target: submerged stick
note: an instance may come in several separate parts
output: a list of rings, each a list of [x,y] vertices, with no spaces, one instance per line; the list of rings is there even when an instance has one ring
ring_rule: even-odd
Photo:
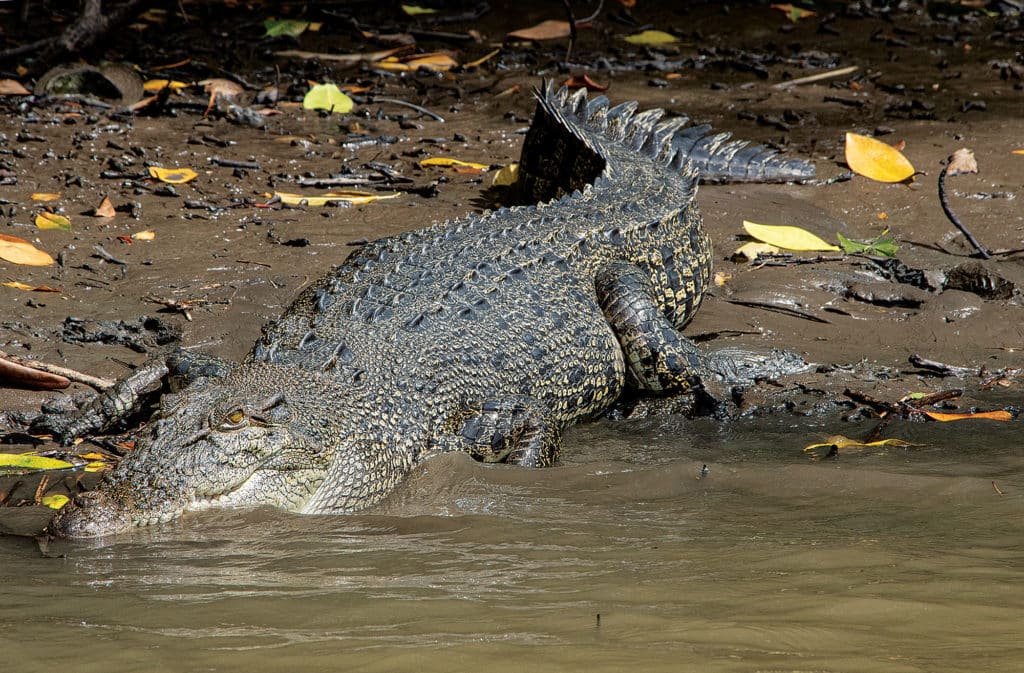
[[[773,89],[785,89],[794,86],[801,85],[850,74],[858,70],[860,66],[851,66],[827,71],[771,85]]]

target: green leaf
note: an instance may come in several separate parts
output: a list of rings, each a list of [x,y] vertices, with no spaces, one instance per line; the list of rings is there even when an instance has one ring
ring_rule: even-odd
[[[663,31],[653,30],[647,30],[639,33],[624,37],[623,39],[632,44],[650,46],[656,46],[674,44],[680,41],[675,36]]]
[[[4,471],[4,468],[12,468],[20,470],[40,470],[69,469],[75,467],[71,463],[61,460],[26,453],[22,454],[14,454],[0,453],[0,471]]]
[[[890,234],[888,228],[877,237],[866,242],[862,242],[849,239],[837,232],[837,239],[843,251],[848,254],[854,254],[859,253],[871,256],[896,257],[899,247],[896,243],[894,237]]]
[[[68,496],[61,494],[55,494],[53,495],[45,496],[40,500],[41,504],[51,508],[59,510],[69,501]]]
[[[438,13],[436,9],[418,6],[416,5],[408,5],[404,4],[400,7],[407,16],[413,16],[425,14],[431,14]]]
[[[313,85],[304,97],[303,104],[304,109],[321,109],[336,113],[349,113],[353,108],[354,102],[333,83]]]
[[[307,30],[311,22],[293,19],[269,19],[264,21],[264,26],[266,30],[264,37],[286,36],[297,37]]]

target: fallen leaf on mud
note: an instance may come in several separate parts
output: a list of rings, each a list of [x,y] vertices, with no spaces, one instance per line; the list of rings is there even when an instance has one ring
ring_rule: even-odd
[[[352,111],[354,102],[333,83],[318,84],[310,88],[303,100],[303,109],[326,110],[330,112],[343,114]]]
[[[1009,421],[1013,419],[1013,415],[1009,412],[1004,410],[998,410],[985,412],[965,413],[950,413],[938,412],[916,409],[915,410],[936,421],[945,422],[964,420],[979,419],[1002,421]]]
[[[399,59],[395,57],[390,57],[377,63],[374,67],[389,71],[415,71],[421,68],[442,72],[447,71],[459,65],[458,61],[448,52],[433,52],[404,59]]]
[[[59,199],[60,197],[60,193],[34,193],[30,196],[32,200],[42,202],[47,202]]]
[[[148,170],[151,177],[165,183],[174,184],[184,184],[194,179],[199,176],[195,171],[189,168],[173,168],[173,169],[151,166]]]
[[[473,68],[478,67],[495,56],[501,52],[501,48],[497,48],[485,55],[475,60],[468,62],[464,64],[464,68]]]
[[[892,438],[868,442],[863,442],[851,439],[841,435],[835,435],[827,438],[825,442],[812,444],[805,447],[802,451],[818,458],[829,456],[841,450],[847,451],[852,450],[857,450],[874,447],[890,446],[901,447],[923,446],[919,444],[915,444],[900,439]]]
[[[44,496],[40,501],[41,504],[54,509],[59,510],[70,500],[68,496],[61,494],[52,494],[54,495]]]
[[[571,76],[562,84],[569,89],[578,89],[585,88],[589,91],[599,92],[607,90],[608,86],[601,85],[595,82],[585,74]]]
[[[265,32],[264,37],[273,37],[284,36],[297,37],[310,28],[311,24],[307,21],[292,19],[268,19],[263,22]]]
[[[1017,150],[1012,150],[1011,153],[1014,154],[1020,155],[1024,155],[1024,149],[1019,149]]]
[[[491,165],[463,161],[458,159],[443,157],[434,157],[419,161],[420,166],[465,167],[485,171],[489,169]]]
[[[772,4],[770,8],[779,10],[785,13],[787,17],[792,23],[796,23],[800,20],[812,16],[817,15],[815,11],[810,10],[795,6],[787,3],[788,4]]]
[[[11,79],[0,79],[0,95],[31,95],[32,92],[25,88],[22,84],[15,80]]]
[[[512,186],[518,181],[519,171],[519,163],[513,163],[502,168],[496,172],[492,181],[492,186],[498,187],[503,186]]]
[[[952,176],[969,173],[978,173],[978,165],[973,151],[966,148],[957,149],[951,156],[947,169],[947,175]]]
[[[402,4],[401,8],[404,13],[409,16],[413,16],[438,13],[436,9],[413,5]]]
[[[378,200],[396,198],[400,193],[381,194],[354,190],[336,190],[321,195],[311,196],[289,193],[275,192],[273,196],[286,205],[307,206],[323,206],[330,202],[344,201],[356,205],[368,204]]]
[[[876,238],[864,242],[848,239],[841,234],[837,232],[837,239],[843,251],[848,254],[862,253],[871,256],[895,257],[898,251],[898,246],[887,228]]]
[[[531,27],[520,29],[507,33],[508,38],[527,40],[537,40],[535,41],[564,38],[570,36],[571,32],[570,26],[568,22],[559,20],[547,20]]]
[[[794,226],[757,224],[749,221],[743,221],[744,228],[749,235],[758,240],[780,248],[796,251],[840,251],[840,248],[827,242],[810,232]]]
[[[150,241],[155,239],[155,232],[148,230],[143,230],[145,231],[138,232],[132,235],[131,239],[138,241]]]
[[[913,176],[915,172],[913,165],[898,150],[876,139],[853,133],[846,133],[845,159],[850,169],[856,173],[877,181],[890,183],[901,182]]]
[[[204,92],[213,96],[219,96],[230,99],[238,96],[244,93],[244,88],[237,83],[231,80],[223,78],[209,78],[211,79],[200,80],[197,84],[203,87]]]
[[[116,211],[109,197],[105,195],[99,206],[94,210],[93,215],[97,217],[111,218],[116,215]]]
[[[35,266],[45,266],[54,264],[54,259],[48,254],[22,239],[16,237],[0,234],[0,258],[16,264]]]
[[[72,227],[70,219],[65,216],[50,212],[44,211],[36,215],[34,222],[38,229],[45,230],[51,230],[55,229],[59,230],[70,231]]]
[[[178,90],[187,88],[189,84],[181,81],[164,79],[154,79],[143,82],[143,90],[152,93],[161,91],[165,89]]]
[[[664,31],[652,30],[646,30],[639,33],[624,37],[624,40],[632,44],[647,46],[657,46],[673,44],[679,42],[678,38]]]
[[[31,454],[16,454],[0,453],[0,472],[7,468],[11,468],[19,470],[29,470],[33,471],[40,470],[65,469],[74,468],[73,464],[62,460]]]
[[[27,291],[52,292],[60,293],[62,291],[59,289],[44,285],[34,286],[16,281],[9,281],[3,283],[4,286]]]
[[[751,241],[740,246],[730,257],[731,261],[739,263],[755,261],[759,255],[771,255],[781,252],[780,248],[770,244],[761,242]]]

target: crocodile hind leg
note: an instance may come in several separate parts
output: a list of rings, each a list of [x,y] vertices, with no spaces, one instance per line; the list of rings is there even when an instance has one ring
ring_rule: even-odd
[[[171,387],[178,389],[203,378],[219,378],[230,370],[231,364],[210,356],[178,350],[169,355],[150,359],[129,376],[116,382],[114,386],[100,393],[79,410],[69,412],[41,414],[32,421],[30,431],[37,434],[52,434],[61,444],[70,444],[73,439],[108,428],[139,411],[147,397],[162,390],[165,379],[170,379]]]
[[[706,392],[703,387],[709,378],[710,372],[701,353],[695,344],[683,336],[667,317],[657,302],[654,288],[648,276],[636,265],[625,262],[616,262],[605,266],[596,276],[596,288],[600,306],[622,348],[628,369],[639,390],[662,394],[684,394]]]
[[[544,467],[556,462],[560,446],[560,429],[550,418],[550,412],[544,404],[529,396],[514,395],[508,397],[489,400],[465,410],[449,421],[440,437],[436,438],[432,449],[444,451],[463,451],[484,462],[502,462],[528,467]]]

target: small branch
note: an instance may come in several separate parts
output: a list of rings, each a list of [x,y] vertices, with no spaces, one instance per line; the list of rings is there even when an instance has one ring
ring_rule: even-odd
[[[23,358],[0,351],[0,358],[23,367],[63,377],[71,381],[85,384],[102,391],[111,387],[116,383],[112,380],[93,376],[60,366]]]
[[[783,82],[772,85],[772,89],[784,89],[795,86],[801,85],[850,74],[859,69],[859,66],[851,66],[823,72],[812,75]]]
[[[959,230],[984,259],[991,259],[992,255],[987,249],[978,242],[964,224],[963,224],[952,210],[948,202],[945,190],[945,180],[949,166],[948,163],[941,171],[938,178],[938,194],[941,206],[946,216]]]
[[[369,103],[387,103],[407,107],[443,123],[445,119],[439,115],[421,106],[405,101],[397,99],[374,96],[369,99]]]

